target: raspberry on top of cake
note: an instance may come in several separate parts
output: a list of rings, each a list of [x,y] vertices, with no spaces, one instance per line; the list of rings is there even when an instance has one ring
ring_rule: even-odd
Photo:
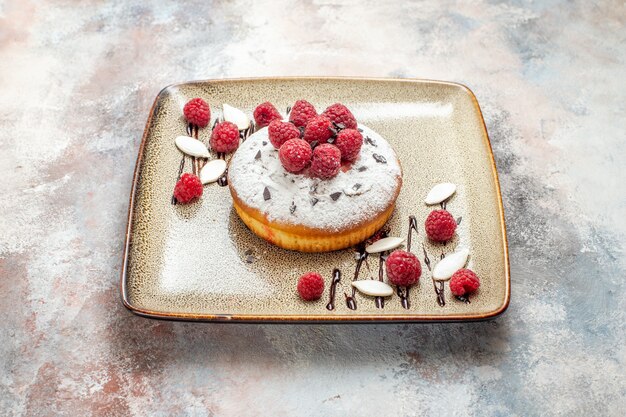
[[[401,182],[401,169],[395,153],[387,141],[367,126],[357,125],[364,139],[357,156],[351,155],[352,162],[344,162],[334,177],[320,178],[310,171],[310,166],[297,173],[290,172],[282,165],[278,151],[270,141],[267,127],[257,131],[246,140],[232,158],[229,169],[229,183],[237,192],[238,197],[248,205],[264,214],[269,220],[287,224],[295,224],[327,230],[342,230],[386,209],[395,201]],[[346,142],[354,141],[354,138],[347,137]],[[322,170],[328,170],[327,164],[323,164]]]

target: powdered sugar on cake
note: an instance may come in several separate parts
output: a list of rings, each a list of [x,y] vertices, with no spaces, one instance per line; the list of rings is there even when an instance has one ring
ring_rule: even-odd
[[[248,205],[264,213],[270,221],[303,225],[308,227],[339,230],[358,223],[384,211],[395,197],[401,172],[395,153],[387,141],[375,132],[363,125],[359,125],[363,135],[364,141],[358,158],[346,172],[341,171],[336,177],[326,180],[310,177],[307,172],[296,174],[289,173],[283,167],[278,157],[278,150],[273,147],[268,138],[268,129],[264,128],[253,134],[242,144],[232,158],[229,168],[229,182],[236,191],[239,198]]]

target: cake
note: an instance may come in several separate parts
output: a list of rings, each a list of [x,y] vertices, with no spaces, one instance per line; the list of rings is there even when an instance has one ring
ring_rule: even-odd
[[[242,143],[231,159],[228,170],[228,182],[235,210],[243,222],[258,236],[282,248],[306,252],[321,252],[337,250],[353,246],[365,240],[383,226],[392,214],[402,183],[402,171],[395,152],[385,139],[369,127],[359,124],[358,129],[364,140],[354,161],[344,162],[336,176],[326,179],[313,177],[307,168],[297,173],[288,172],[280,161],[279,153],[270,140],[267,127],[262,128],[251,135]]]

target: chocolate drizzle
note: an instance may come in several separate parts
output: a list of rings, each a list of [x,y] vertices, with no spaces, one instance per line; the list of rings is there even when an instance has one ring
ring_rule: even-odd
[[[362,266],[368,257],[369,254],[366,250],[366,242],[361,242],[357,247],[358,253],[358,257],[354,275],[352,281],[358,280],[359,274]],[[357,306],[355,297],[356,293],[356,288],[352,287],[351,293],[350,297],[347,293],[344,293],[346,300],[346,304],[348,308],[352,310],[356,310]]]
[[[181,160],[177,177],[176,184],[179,181],[181,176],[184,169],[185,161],[185,157],[184,154]],[[177,203],[176,197],[173,195],[172,194],[171,203],[171,204],[176,205]]]
[[[415,231],[416,234],[418,234],[417,223],[416,217],[414,215],[410,215],[409,218],[409,227],[407,239],[407,251],[411,252],[412,235],[412,231]]]
[[[397,289],[397,295],[400,297],[403,308],[408,309],[410,308],[409,291],[410,287],[402,287],[398,286]]]
[[[470,302],[469,295],[465,294],[467,295],[461,296],[455,296],[456,299],[465,303],[469,304]]]
[[[437,301],[438,305],[442,307],[445,306],[445,298],[444,285],[444,281],[439,281],[432,279],[434,289],[437,296]],[[431,262],[429,258],[424,245],[422,243],[422,247],[424,256],[424,262],[432,276]]]
[[[385,252],[381,252],[379,256],[379,280],[380,282],[384,282],[384,265],[387,257],[388,256],[383,253]],[[377,308],[384,308],[384,298],[380,296],[375,297],[375,301]]]
[[[223,174],[217,181],[218,185],[222,186],[223,187],[228,185],[227,172],[228,174],[228,169],[227,167]],[[225,160],[226,160],[226,156],[225,153],[218,153],[218,158]]]
[[[333,310],[335,307],[335,303],[334,305],[335,300],[336,288],[341,279],[341,273],[339,269],[334,269],[333,272],[333,277],[330,288],[329,301],[327,305],[326,306],[327,310]]]

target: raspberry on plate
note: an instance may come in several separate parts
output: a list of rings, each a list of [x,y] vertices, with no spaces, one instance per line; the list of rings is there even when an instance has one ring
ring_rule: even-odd
[[[305,128],[304,132],[303,139],[310,143],[315,141],[319,144],[325,143],[332,137],[333,133],[333,127],[332,123],[330,119],[324,116],[316,116],[310,119]]]
[[[394,250],[387,258],[385,263],[387,276],[392,284],[398,286],[410,286],[418,282],[421,275],[421,264],[417,256],[410,252],[402,250]]]
[[[425,228],[427,236],[432,240],[438,242],[445,242],[452,238],[455,232],[457,224],[453,216],[448,211],[441,209],[443,210],[433,210],[428,216],[425,222]]]
[[[291,139],[300,138],[300,130],[293,124],[288,122],[284,122],[280,120],[273,120],[269,125],[268,130],[268,134],[270,141],[276,149],[280,149],[283,144],[287,141]]]
[[[357,122],[354,116],[351,112],[347,107],[340,103],[335,103],[327,108],[322,114],[327,117],[333,122],[339,125],[343,125],[344,128],[349,129],[357,129]]]
[[[231,122],[221,122],[216,125],[212,132],[210,140],[210,146],[214,151],[222,153],[227,153],[235,151],[239,145],[239,131],[237,125]]]
[[[309,144],[301,139],[297,138],[295,139],[291,139],[285,142],[279,149],[279,158],[284,168],[288,171],[293,173],[297,173],[301,171],[309,165],[313,152]]]
[[[174,196],[178,202],[184,204],[189,202],[196,198],[201,196],[203,192],[203,187],[201,182],[199,178],[195,175],[188,173],[184,173],[181,177],[175,186],[174,191]]]
[[[468,269],[460,269],[451,276],[449,287],[453,295],[458,296],[464,296],[471,293],[476,291],[480,285],[480,281],[477,275],[472,271]]]
[[[273,104],[269,102],[264,102],[256,107],[253,113],[254,118],[256,124],[258,128],[264,127],[270,124],[274,120],[283,120],[281,115]]]
[[[183,111],[185,119],[190,123],[202,128],[207,126],[208,122],[209,124],[211,114],[209,105],[201,98],[193,98],[184,105]]]
[[[334,143],[341,152],[342,160],[349,162],[355,161],[359,155],[363,142],[363,136],[357,129],[344,129],[338,133]]]
[[[297,100],[289,113],[289,121],[293,123],[296,127],[302,127],[306,126],[309,120],[318,115],[315,108],[312,104],[305,100]]]
[[[341,151],[335,146],[331,144],[325,143],[316,147],[313,151],[310,172],[313,176],[323,179],[329,179],[335,177],[339,172],[341,168]]]
[[[324,281],[322,277],[319,273],[313,272],[308,272],[300,277],[297,284],[297,289],[300,296],[303,300],[309,301],[313,301],[318,299],[322,296],[324,288]]]

